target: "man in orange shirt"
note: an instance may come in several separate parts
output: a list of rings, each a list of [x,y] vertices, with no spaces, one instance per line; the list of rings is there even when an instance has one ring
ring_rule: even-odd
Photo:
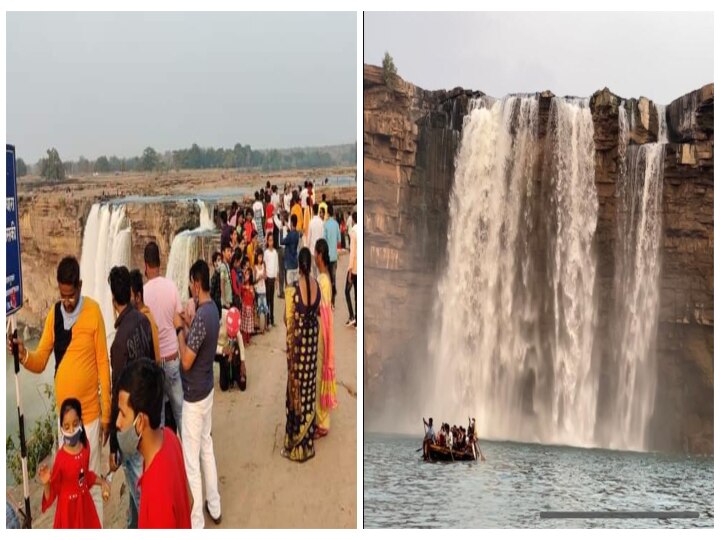
[[[58,264],[57,279],[61,299],[48,314],[40,341],[35,351],[26,350],[21,339],[16,339],[21,364],[30,372],[43,373],[52,352],[55,358],[55,400],[58,407],[67,398],[74,397],[80,401],[83,413],[82,419],[90,446],[90,469],[100,477],[102,471],[100,465],[101,449],[108,441],[111,409],[110,372],[105,329],[100,307],[92,298],[81,296],[82,283],[78,261],[75,257],[66,257]],[[100,522],[103,518],[103,505],[100,487],[96,485],[91,491]],[[98,398],[98,386],[101,392]],[[8,342],[9,350],[12,344]]]

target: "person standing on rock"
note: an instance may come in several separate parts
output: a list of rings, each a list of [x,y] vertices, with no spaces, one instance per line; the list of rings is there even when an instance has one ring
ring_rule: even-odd
[[[340,228],[334,217],[334,209],[332,204],[327,204],[328,217],[324,224],[323,237],[328,244],[329,252],[329,263],[328,270],[332,286],[332,309],[335,309],[335,301],[337,292],[336,283],[336,275],[338,259],[338,246],[341,242],[341,235]]]
[[[309,223],[308,232],[308,244],[307,246],[312,254],[314,254],[317,241],[323,237],[324,233],[324,222],[323,215],[318,212],[320,212],[318,203],[314,203],[311,208],[313,216]],[[313,256],[312,269],[312,273],[313,277],[317,277],[318,270]]]
[[[329,272],[330,261],[328,245],[326,239],[322,238],[316,243],[314,257],[318,271],[318,276],[317,280],[321,295],[319,311],[319,325],[317,381],[316,428],[315,437],[319,438],[328,435],[330,427],[330,411],[337,407],[335,372],[334,335],[334,321],[332,301],[332,285]]]
[[[264,233],[265,227],[264,210],[264,206],[259,192],[255,192],[255,200],[252,206],[253,218],[254,225],[259,237],[258,241],[261,247],[264,247]]]
[[[269,308],[268,323],[269,327],[275,326],[274,311],[275,295],[275,287],[279,273],[279,264],[278,253],[274,246],[275,242],[274,237],[271,235],[267,237],[267,248],[265,252],[266,282],[267,300]]]
[[[285,253],[285,249],[282,243],[286,233],[286,225],[288,217],[287,211],[283,210],[274,217],[275,227],[277,232],[276,243],[278,254],[278,285],[277,289],[278,293],[278,298],[283,299],[284,297],[285,277],[285,266],[284,261]]]
[[[61,299],[47,315],[42,335],[35,351],[28,351],[20,338],[14,340],[18,348],[20,363],[30,372],[41,373],[45,370],[51,353],[55,356],[55,399],[57,407],[69,398],[77,398],[81,404],[83,422],[89,443],[90,455],[89,467],[97,476],[101,474],[101,447],[107,443],[110,433],[111,398],[110,370],[105,329],[101,310],[96,301],[81,294],[80,268],[76,257],[69,256],[62,259],[57,267],[57,282]],[[100,489],[96,487],[91,489],[92,496],[100,522],[103,523],[103,503]],[[8,350],[12,350],[12,336],[8,341]],[[62,445],[63,438],[61,433],[58,444]]]
[[[353,225],[350,231],[350,256],[348,268],[348,272],[346,278],[345,295],[349,314],[349,318],[345,325],[357,327],[357,237],[357,223],[356,225],[357,215],[354,211],[352,217],[352,221]],[[351,289],[354,289],[355,309],[353,312],[352,299],[350,293]]]
[[[142,460],[136,452],[130,455],[120,454],[121,461],[116,460],[119,448],[115,425],[118,413],[117,398],[117,386],[121,373],[132,362],[142,358],[155,359],[150,323],[144,315],[134,308],[130,301],[131,294],[130,273],[125,266],[112,268],[108,279],[112,295],[113,308],[116,315],[115,326],[116,333],[110,349],[110,357],[112,370],[113,396],[112,406],[109,467],[113,472],[122,464],[130,492],[127,528],[133,529],[138,527],[138,509],[140,505],[140,493],[136,485],[142,471]]]
[[[195,316],[189,330],[178,315],[175,320],[182,365],[183,393],[182,444],[186,469],[193,500],[191,519],[193,528],[204,528],[202,497],[202,484],[204,479],[206,497],[205,510],[217,525],[221,520],[221,503],[218,488],[218,477],[211,433],[214,390],[213,367],[218,339],[220,319],[209,293],[209,269],[207,263],[200,259],[194,263],[190,270],[190,285],[197,308]]]
[[[161,357],[160,352],[158,328],[151,311],[144,302],[143,283],[142,273],[137,269],[133,269],[130,273],[130,278],[131,296],[130,301],[134,308],[144,315],[148,320],[151,328],[152,334],[154,357],[155,361],[159,363]]]
[[[177,341],[175,332],[174,317],[184,311],[178,290],[174,282],[168,278],[160,275],[160,254],[158,244],[151,240],[146,246],[144,252],[145,275],[148,280],[144,286],[144,299],[158,327],[160,362],[165,374],[165,397],[170,403],[172,414],[178,430],[178,435],[182,436],[181,428],[182,414],[182,389]],[[163,426],[165,421],[163,407]]]
[[[137,484],[143,495],[139,508],[138,529],[158,529],[191,528],[190,512],[192,500],[186,474],[181,444],[171,429],[162,427],[161,420],[164,397],[164,374],[161,368],[147,359],[142,359],[131,364],[121,375],[117,386],[119,414],[115,425],[121,438],[124,454],[139,456],[144,464],[142,474]]]
[[[294,214],[290,216],[290,229],[286,232],[284,237],[281,242],[285,249],[284,258],[284,264],[286,271],[286,287],[292,287],[296,284],[298,277],[298,245],[300,241],[300,236],[297,230],[298,217]]]

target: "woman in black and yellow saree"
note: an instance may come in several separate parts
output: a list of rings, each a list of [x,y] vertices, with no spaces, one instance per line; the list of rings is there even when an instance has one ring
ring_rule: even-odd
[[[310,277],[311,255],[309,249],[303,247],[298,257],[300,275],[297,285],[285,288],[286,308],[288,374],[286,394],[286,428],[282,455],[294,461],[302,462],[313,457],[315,452],[313,442],[316,420],[316,401],[317,361],[319,334],[318,316],[320,304],[320,289],[315,279]]]

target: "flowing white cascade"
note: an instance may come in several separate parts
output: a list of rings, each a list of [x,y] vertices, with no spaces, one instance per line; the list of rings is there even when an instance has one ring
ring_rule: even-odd
[[[618,178],[618,233],[615,256],[615,335],[618,341],[615,347],[615,369],[610,402],[614,408],[609,443],[610,447],[644,451],[647,446],[647,428],[654,409],[656,382],[656,372],[654,344],[656,340],[659,304],[660,253],[662,233],[662,192],[664,157],[664,143],[668,141],[664,107],[657,106],[659,124],[658,143],[628,146],[627,113],[621,105],[619,118],[620,156],[622,164]]]
[[[113,266],[125,266],[129,267],[131,258],[131,228],[130,223],[126,216],[125,205],[121,204],[117,205],[96,203],[91,208],[85,227],[83,238],[81,261],[82,294],[91,297],[99,303],[103,316],[107,338],[111,340],[114,335],[114,316],[112,304],[112,296],[108,281],[110,270]]]
[[[201,200],[197,200],[200,210],[200,226],[194,229],[183,231],[175,236],[172,242],[166,272],[166,276],[176,284],[183,302],[188,299],[189,271],[191,267],[201,254],[198,237],[213,230],[215,226],[213,218],[214,208],[212,204]]]
[[[582,445],[593,445],[599,377],[592,358],[596,306],[593,295],[596,263],[591,244],[597,223],[598,203],[595,189],[593,126],[588,100],[552,99],[545,139],[541,141],[538,97],[510,97],[494,102],[485,98],[475,101],[465,120],[450,202],[447,267],[440,280],[436,308],[437,329],[429,343],[434,366],[435,395],[433,408],[441,418],[458,419],[475,416],[479,434],[484,437]]]

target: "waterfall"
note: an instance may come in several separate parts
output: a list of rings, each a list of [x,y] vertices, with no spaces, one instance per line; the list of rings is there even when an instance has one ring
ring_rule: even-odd
[[[656,105],[656,109],[658,117],[658,143],[664,144],[668,143],[668,131],[667,127],[666,106],[660,105]]]
[[[129,266],[131,257],[131,227],[125,211],[125,205],[117,205],[96,203],[92,206],[84,229],[80,267],[81,272],[82,288],[82,294],[90,297],[97,301],[102,311],[107,337],[109,342],[114,334],[114,316],[112,304],[112,296],[108,282],[110,270],[113,266]]]
[[[465,120],[450,203],[447,266],[439,282],[435,316],[437,330],[429,344],[435,387],[434,403],[443,419],[476,416],[478,432],[485,437],[581,445],[592,445],[596,411],[598,375],[592,361],[595,314],[595,258],[591,247],[599,213],[594,177],[593,124],[588,100],[552,99],[545,138],[541,139],[538,97],[508,97],[497,102],[484,97],[473,102]]]
[[[664,143],[668,141],[664,107],[658,106],[659,130],[657,143],[627,146],[627,125],[624,107],[620,107],[619,130],[621,148],[625,149],[619,156],[621,164],[618,180],[617,228],[618,233],[615,250],[615,266],[614,289],[615,296],[614,335],[616,340],[611,397],[613,426],[608,443],[611,447],[638,450],[646,449],[647,426],[654,410],[656,375],[654,343],[656,338],[659,303],[660,252],[662,233],[662,190],[664,155]]]
[[[194,229],[183,231],[176,235],[172,242],[165,275],[177,285],[183,303],[188,299],[189,271],[192,265],[201,256],[198,238],[205,235],[214,230],[215,226],[213,218],[214,208],[212,204],[201,200],[197,200],[200,210],[200,226]]]

